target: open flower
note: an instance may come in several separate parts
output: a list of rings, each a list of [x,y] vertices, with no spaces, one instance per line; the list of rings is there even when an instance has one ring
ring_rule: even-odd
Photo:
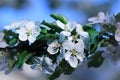
[[[29,20],[25,19],[26,20],[22,20],[18,22],[14,22],[10,25],[5,26],[3,27],[7,30],[15,30],[21,27],[27,25],[25,24],[29,22]]]
[[[65,31],[69,31],[70,32],[74,30],[76,26],[76,23],[74,22],[69,22],[66,24],[64,24],[58,20],[57,19],[56,23],[59,27]]]
[[[66,24],[64,24],[58,20],[56,22],[57,26],[58,26],[62,29],[64,30],[60,32],[62,33],[62,34],[66,36],[70,36],[72,31],[76,28],[77,23],[75,22],[69,22]]]
[[[84,57],[85,57],[83,53],[84,53],[84,44],[82,40],[80,38],[77,43],[75,43],[71,41],[68,40],[64,41],[62,45],[63,47],[66,51],[64,55],[65,60],[69,63],[71,67],[75,68],[79,65],[77,64],[83,62]],[[79,60],[79,61],[78,62],[78,60]]]
[[[76,27],[76,31],[81,37],[88,38],[89,38],[89,34],[83,30],[81,25],[79,24],[78,23]]]
[[[104,23],[105,20],[106,22],[106,14],[105,16],[104,12],[99,12],[97,16],[96,17],[92,17],[87,20],[93,23],[92,24],[100,23]]]
[[[20,28],[16,30],[16,34],[17,32],[19,34],[19,38],[21,41],[25,41],[28,40],[30,44],[34,42],[35,41],[37,36],[39,35],[41,30],[39,26],[35,25],[35,22],[30,21],[26,23],[25,26],[21,26]]]
[[[56,64],[53,64],[51,59],[50,58],[46,56],[47,57],[43,56],[41,57],[36,57],[33,59],[33,63],[35,63],[30,67],[33,69],[41,70],[42,72],[50,75],[51,74],[55,71],[56,68]]]
[[[8,46],[8,44],[3,40],[4,36],[4,33],[0,32],[0,48],[4,48]]]
[[[54,54],[58,53],[59,49],[61,45],[59,44],[57,40],[54,40],[53,42],[48,45],[47,51],[51,54],[53,55]]]

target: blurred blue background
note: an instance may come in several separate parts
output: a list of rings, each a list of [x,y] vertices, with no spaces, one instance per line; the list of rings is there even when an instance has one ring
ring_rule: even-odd
[[[120,12],[120,0],[0,0],[0,29],[2,30],[5,25],[8,25],[15,21],[18,21],[24,19],[29,19],[35,21],[40,21],[45,20],[51,22],[54,20],[48,16],[52,13],[59,13],[64,15],[69,18],[68,19],[72,21],[76,21],[80,23],[80,24],[84,24],[88,22],[87,19],[92,16],[96,16],[99,11],[102,11],[106,13],[113,14],[118,14],[116,13]],[[82,66],[74,72],[73,73],[72,75],[68,76],[62,76],[58,79],[61,80],[120,80],[120,68],[119,70],[120,65],[119,64],[115,65],[111,63],[110,62],[109,60],[105,60],[105,61],[101,67],[96,69],[95,68],[91,68],[89,69],[84,65]]]

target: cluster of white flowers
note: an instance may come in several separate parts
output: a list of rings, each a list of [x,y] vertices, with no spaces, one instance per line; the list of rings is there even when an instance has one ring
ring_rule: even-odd
[[[58,57],[57,56],[57,60],[58,64],[62,59],[64,59],[69,63],[71,67],[75,68],[79,65],[77,64],[81,64],[82,61],[83,63],[85,56],[84,51],[85,45],[83,39],[86,39],[84,38],[88,39],[89,37],[88,33],[84,31],[83,30],[81,25],[76,23],[77,22],[69,22],[66,24],[61,23],[63,22],[57,21],[56,22],[57,26],[58,26],[62,29],[64,30],[61,33],[60,31],[60,36],[59,40],[54,40],[52,43],[48,44],[48,46],[47,50],[49,53],[49,54],[53,55],[59,53],[60,53]],[[73,35],[72,32],[75,32]]]
[[[39,35],[41,30],[39,26],[38,25],[37,26],[35,22],[27,20],[23,20],[19,22],[14,22],[14,23],[8,26],[5,26],[5,29],[10,30],[14,30],[19,36],[19,40],[24,41],[28,40],[30,44],[34,42],[35,41],[37,36]]]

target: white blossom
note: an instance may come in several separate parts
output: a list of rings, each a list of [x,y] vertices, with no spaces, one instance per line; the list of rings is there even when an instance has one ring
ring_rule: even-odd
[[[106,19],[107,18],[105,14],[103,13],[105,12],[99,12],[97,16],[96,17],[92,17],[87,20],[93,23],[91,24],[100,23],[104,23],[104,22]]]
[[[62,45],[65,50],[67,50],[64,55],[65,60],[69,63],[71,67],[76,68],[78,66],[78,62],[80,63],[83,62],[84,57],[85,57],[83,53],[84,53],[84,44],[82,40],[80,38],[77,43],[75,43],[71,41],[68,40],[64,41]],[[78,60],[79,60],[80,61],[78,61]]]
[[[37,36],[39,35],[41,30],[39,26],[35,25],[35,22],[31,21],[29,21],[23,26],[21,26],[18,30],[17,28],[15,32],[19,34],[19,38],[21,41],[25,41],[28,40],[30,44],[34,42],[35,41]]]
[[[64,24],[58,20],[57,19],[56,23],[59,27],[65,31],[72,32],[74,30],[76,26],[76,22],[69,22],[66,24]]]
[[[22,20],[18,22],[14,22],[10,25],[4,26],[4,29],[9,30],[15,30],[21,27],[26,26],[24,25],[30,21],[26,19],[24,20]]]
[[[48,46],[47,51],[51,54],[53,55],[54,54],[58,53],[60,47],[60,43],[59,45],[58,40],[54,40],[52,43],[48,44]]]

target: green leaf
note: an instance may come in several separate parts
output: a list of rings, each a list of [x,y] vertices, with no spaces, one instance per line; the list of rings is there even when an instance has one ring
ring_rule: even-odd
[[[68,75],[72,73],[75,69],[76,68],[73,68],[69,65],[67,61],[63,60],[62,60],[59,65],[56,69],[54,73],[48,77],[49,80],[53,80],[57,78],[63,73],[66,75]]]
[[[26,62],[29,58],[33,56],[35,54],[29,53],[26,51],[21,51],[23,52],[19,53],[18,57],[18,61],[16,62],[16,66],[17,68],[21,68],[22,64]]]
[[[37,38],[37,40],[45,41],[47,40],[54,39],[52,40],[59,38],[59,35],[57,34],[45,34],[47,35],[43,34],[40,34]]]
[[[94,29],[91,25],[87,24],[88,25],[85,25],[84,24],[83,29],[88,32],[90,39],[90,50],[89,48],[90,54],[93,54],[97,49],[103,41],[101,40],[100,39],[100,33]]]
[[[47,34],[47,29],[41,29],[41,33]]]
[[[98,40],[99,32],[95,30],[92,26],[87,24],[88,25],[84,25],[83,28],[86,32],[88,32],[90,39],[91,43],[94,43],[98,41],[97,38]]]
[[[101,45],[102,44],[104,43],[104,39],[100,41],[95,42],[97,43],[92,43],[90,47],[90,53],[93,54]]]
[[[55,32],[61,32],[63,30],[61,28],[54,23],[50,23],[43,21],[41,24],[45,25],[52,29],[54,29]]]
[[[65,67],[64,74],[67,75],[73,74],[72,73],[75,69],[76,68],[72,68],[68,63],[68,66]]]
[[[65,24],[69,23],[68,22],[68,19],[64,16],[60,14],[51,14],[50,16],[56,20],[58,20]]]
[[[9,45],[12,46],[16,44],[17,43],[17,39],[16,38],[12,38],[9,42]]]
[[[104,59],[102,56],[103,51],[98,51],[100,52],[97,52],[92,56],[90,61],[88,63],[88,67],[96,67],[97,68],[98,67],[103,63]]]

